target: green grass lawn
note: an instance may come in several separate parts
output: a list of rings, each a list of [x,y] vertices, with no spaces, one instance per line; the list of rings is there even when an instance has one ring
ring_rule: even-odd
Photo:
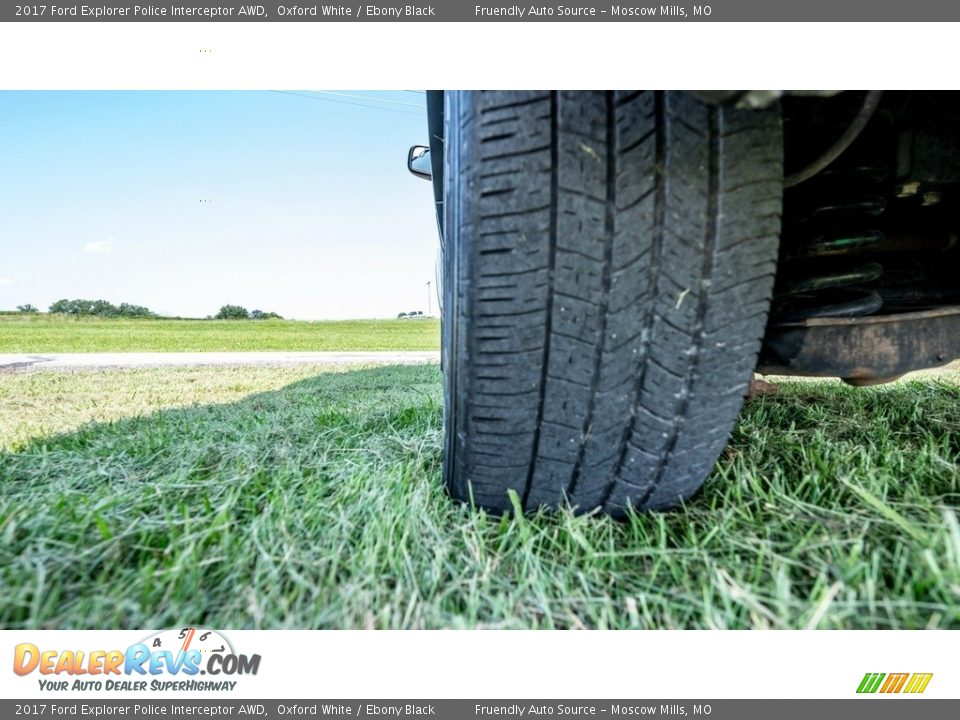
[[[37,315],[0,315],[0,353],[135,352],[270,351],[324,351],[439,350],[439,321],[434,319],[412,320],[290,321],[280,320],[258,321],[243,320],[233,321],[81,318],[41,314]]]
[[[960,628],[960,382],[956,374],[860,390],[829,382],[788,384],[779,395],[751,400],[707,486],[684,509],[617,522],[601,517],[575,517],[567,512],[512,519],[491,517],[449,501],[440,486],[442,392],[437,366],[335,370],[324,368],[197,368],[69,373],[0,374],[0,625],[10,628],[165,627],[194,623],[217,628],[420,628],[486,626],[512,628]]]

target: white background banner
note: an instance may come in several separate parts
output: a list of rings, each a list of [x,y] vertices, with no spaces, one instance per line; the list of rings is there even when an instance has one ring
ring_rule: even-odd
[[[853,698],[865,673],[934,673],[923,698],[960,698],[955,635],[947,631],[890,632],[886,631],[620,631],[574,632],[501,631],[221,631],[237,655],[261,655],[257,675],[219,675],[216,680],[237,680],[233,692],[148,692],[140,697],[303,699],[350,698],[529,698],[689,697],[778,699],[811,697],[827,699]],[[43,692],[38,680],[91,680],[92,675],[41,675],[39,669],[20,677],[13,672],[15,646],[28,642],[43,651],[96,651],[125,650],[155,635],[156,631],[21,631],[0,631],[0,696],[7,698],[134,698],[126,691]],[[187,675],[112,675],[117,680],[187,680]],[[213,680],[212,676],[193,675],[193,680]],[[912,699],[902,695],[888,700]]]

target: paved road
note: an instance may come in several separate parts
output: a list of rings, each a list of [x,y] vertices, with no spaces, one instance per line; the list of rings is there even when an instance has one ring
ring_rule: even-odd
[[[171,353],[158,352],[142,353],[72,353],[0,354],[0,371],[43,370],[75,370],[109,368],[173,367],[182,366],[222,366],[241,365],[248,366],[314,364],[346,364],[367,363],[390,364],[415,364],[439,362],[440,354],[434,351],[385,351],[381,352],[217,352]]]

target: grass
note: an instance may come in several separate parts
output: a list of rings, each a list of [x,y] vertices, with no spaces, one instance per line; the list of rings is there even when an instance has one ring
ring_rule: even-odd
[[[244,321],[79,318],[59,315],[0,315],[0,353],[135,352],[272,351],[372,351],[439,350],[439,321],[434,319],[410,320],[290,321],[286,320]]]
[[[0,375],[0,625],[10,628],[167,627],[191,622],[219,628],[418,628],[459,627],[538,628],[960,628],[960,414],[960,381],[955,374],[859,390],[828,382],[787,384],[779,395],[750,400],[727,448],[703,490],[682,510],[615,521],[565,512],[522,518],[493,518],[449,501],[440,486],[441,400],[439,369],[424,366],[331,371],[327,368],[160,369],[62,374],[39,372]]]

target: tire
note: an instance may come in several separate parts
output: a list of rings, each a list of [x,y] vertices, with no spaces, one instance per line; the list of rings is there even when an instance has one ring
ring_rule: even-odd
[[[747,390],[766,323],[777,257],[782,191],[782,133],[779,109],[760,111],[713,107],[681,92],[451,92],[445,100],[443,295],[443,359],[445,382],[445,481],[453,496],[493,511],[510,511],[512,490],[525,510],[569,504],[578,512],[663,509],[681,502],[700,487],[724,447]]]

